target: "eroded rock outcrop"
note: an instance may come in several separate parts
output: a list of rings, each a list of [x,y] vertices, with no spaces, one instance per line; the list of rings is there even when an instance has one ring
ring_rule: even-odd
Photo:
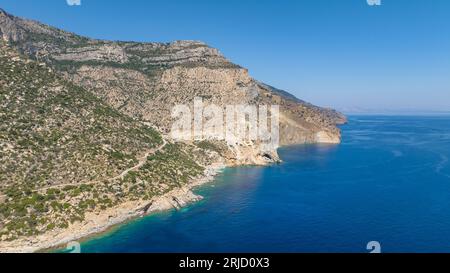
[[[205,106],[213,104],[222,107],[229,105],[278,105],[280,110],[280,145],[311,143],[339,143],[340,132],[336,125],[345,122],[345,117],[336,111],[315,106],[298,99],[286,92],[264,84],[250,77],[246,69],[230,62],[217,50],[197,41],[178,41],[170,43],[151,43],[117,42],[89,39],[33,21],[12,16],[0,9],[0,117],[2,121],[0,135],[0,251],[34,251],[43,247],[49,247],[101,231],[114,224],[152,211],[182,206],[199,198],[190,191],[192,187],[208,181],[224,166],[247,164],[269,164],[280,160],[276,151],[277,145],[267,147],[258,141],[237,140],[230,142],[216,140],[175,142],[168,134],[173,123],[171,112],[175,105],[192,105],[195,98],[201,98]]]
[[[3,38],[26,55],[44,61],[73,82],[87,89],[110,105],[128,116],[151,123],[165,133],[169,131],[173,122],[170,110],[177,104],[191,105],[195,97],[201,97],[205,104],[215,104],[221,106],[239,104],[280,104],[280,145],[323,142],[328,143],[338,143],[340,139],[340,132],[336,125],[345,122],[345,117],[335,111],[314,106],[298,99],[286,92],[258,82],[250,77],[247,70],[230,62],[217,50],[197,41],[177,41],[170,43],[150,43],[118,42],[90,39],[44,25],[36,22],[14,17],[3,12],[1,17],[0,32]],[[258,158],[259,151],[250,154],[244,149],[241,154],[246,155],[238,159],[244,163],[256,163],[265,162],[267,158]]]

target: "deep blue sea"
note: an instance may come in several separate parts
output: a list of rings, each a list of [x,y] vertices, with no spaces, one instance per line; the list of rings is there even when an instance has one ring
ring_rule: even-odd
[[[382,252],[450,252],[450,116],[434,117],[351,116],[347,125],[342,126],[343,143],[339,145],[304,145],[281,148],[279,153],[284,162],[270,167],[243,167],[227,169],[213,182],[195,190],[205,199],[179,211],[175,210],[141,218],[120,226],[108,233],[82,243],[82,252],[368,252],[366,246],[369,241],[379,241]]]

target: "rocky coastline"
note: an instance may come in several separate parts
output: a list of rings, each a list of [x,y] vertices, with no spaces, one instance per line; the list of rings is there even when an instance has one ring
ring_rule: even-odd
[[[222,171],[226,166],[221,163],[215,163],[206,167],[204,175],[194,179],[189,184],[177,189],[175,189],[161,196],[156,197],[150,201],[132,201],[126,202],[116,207],[101,211],[92,212],[86,215],[86,220],[81,223],[76,223],[67,229],[61,230],[57,230],[33,237],[17,240],[10,242],[0,242],[0,253],[29,253],[47,250],[62,247],[71,242],[83,239],[106,231],[112,227],[133,219],[151,214],[157,212],[173,209],[179,209],[193,202],[200,201],[202,197],[193,193],[192,189],[212,181],[216,175]]]

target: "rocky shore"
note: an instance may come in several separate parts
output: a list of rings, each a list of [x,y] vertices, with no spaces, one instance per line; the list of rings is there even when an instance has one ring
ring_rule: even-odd
[[[225,165],[221,163],[215,163],[206,167],[204,175],[193,180],[187,185],[181,188],[175,189],[161,196],[156,197],[150,201],[132,201],[126,202],[116,207],[107,209],[102,211],[93,212],[86,215],[86,220],[81,223],[76,223],[67,229],[61,230],[57,230],[31,238],[22,239],[9,242],[4,241],[0,243],[0,253],[30,253],[58,247],[64,247],[67,243],[85,238],[105,231],[114,226],[135,218],[151,214],[155,212],[163,211],[175,208],[178,209],[191,203],[202,199],[202,197],[193,193],[192,189],[196,187],[212,181],[217,174],[225,168]]]
[[[2,140],[0,146],[0,252],[30,252],[62,246],[69,242],[104,231],[110,227],[129,219],[165,209],[178,208],[201,198],[192,193],[191,188],[212,180],[217,171],[225,166],[263,165],[279,162],[276,146],[311,143],[339,143],[341,136],[338,125],[345,122],[345,116],[333,110],[312,105],[286,92],[253,79],[247,69],[231,62],[216,49],[198,41],[177,41],[169,43],[150,43],[107,41],[85,37],[30,20],[8,14],[0,8],[0,92],[4,97],[0,109]],[[275,106],[279,109],[279,133],[276,144],[269,149],[257,141],[237,140],[233,143],[224,143],[207,138],[203,141],[178,142],[168,137],[174,123],[173,108],[182,105],[194,111],[196,98],[201,98],[203,107],[216,106],[220,109],[238,105],[246,105],[254,107]],[[227,162],[222,164],[210,165],[214,162]],[[169,144],[164,143],[165,136]]]

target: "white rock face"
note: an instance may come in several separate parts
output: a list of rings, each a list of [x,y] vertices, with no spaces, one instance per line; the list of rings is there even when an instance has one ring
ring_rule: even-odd
[[[2,11],[0,15],[0,33],[5,40],[12,41],[24,53],[43,60],[76,84],[86,88],[111,106],[129,116],[152,124],[168,135],[174,121],[171,116],[171,111],[175,105],[192,105],[194,98],[201,97],[205,104],[214,104],[219,106],[248,104],[259,105],[280,105],[280,145],[308,143],[340,143],[340,131],[335,125],[346,121],[344,116],[332,110],[320,108],[300,100],[286,92],[258,82],[250,77],[247,70],[227,60],[218,50],[198,41],[175,41],[171,43],[148,43],[101,41],[83,37],[47,26],[34,21],[26,20],[8,15]],[[232,148],[242,150],[242,162],[260,162],[256,155],[263,153],[256,145],[252,145],[255,155],[243,148]]]
[[[336,144],[340,143],[341,140],[339,136],[328,133],[330,132],[322,131],[321,131],[316,134],[316,142],[319,143],[332,144]]]
[[[42,24],[8,15],[0,9],[0,48],[6,54],[1,58],[3,71],[0,81],[9,93],[4,96],[9,105],[20,107],[8,112],[28,115],[34,107],[34,102],[52,102],[43,122],[29,122],[26,140],[30,132],[67,127],[63,137],[44,137],[56,142],[54,151],[44,144],[42,149],[21,149],[14,155],[16,142],[0,144],[0,152],[12,154],[2,158],[13,158],[9,180],[25,181],[29,172],[42,162],[60,163],[57,169],[36,176],[36,191],[45,194],[51,184],[55,187],[70,185],[95,185],[100,192],[108,192],[109,204],[117,200],[114,206],[97,207],[86,214],[83,221],[75,221],[66,229],[71,211],[69,206],[65,213],[43,212],[40,217],[51,215],[52,220],[64,220],[61,225],[49,227],[42,224],[40,228],[50,230],[38,236],[26,236],[13,242],[7,241],[5,236],[0,236],[0,251],[31,251],[64,243],[100,231],[116,223],[153,211],[179,207],[200,198],[190,191],[193,186],[209,181],[218,169],[210,168],[214,162],[229,166],[247,164],[264,165],[280,161],[277,152],[278,143],[268,147],[256,141],[239,140],[223,143],[202,143],[207,146],[203,150],[198,143],[175,143],[167,137],[173,123],[171,111],[175,105],[186,105],[193,108],[194,99],[201,97],[205,106],[212,104],[223,108],[230,105],[277,106],[280,111],[280,145],[311,143],[340,143],[340,132],[336,125],[345,121],[345,117],[335,111],[318,107],[300,100],[286,92],[261,83],[250,77],[247,70],[227,60],[218,50],[196,41],[178,41],[171,43],[144,43],[103,41],[86,38]],[[161,134],[171,145],[166,152],[170,160],[155,163],[156,168],[142,169],[139,176],[124,183],[125,176],[141,169],[154,149],[151,145],[154,137]],[[71,202],[72,207],[80,207],[80,201],[94,201],[94,191],[90,193],[84,192],[74,197],[63,196],[62,202]],[[32,93],[40,95],[25,105],[24,95],[32,86],[42,82],[45,86]],[[34,65],[12,74],[14,62],[28,64],[33,61],[41,70],[37,72]],[[207,167],[204,176],[197,172],[199,168],[185,163],[191,161],[198,167]],[[13,79],[9,76],[28,71],[34,72]],[[143,123],[159,131],[150,133],[148,128],[142,128]],[[17,172],[18,162],[22,162],[23,172]],[[17,119],[6,127],[19,126]],[[143,188],[135,194],[132,190],[134,186]],[[0,202],[6,202],[4,193],[0,193]],[[76,149],[90,144],[89,150]],[[28,162],[30,158],[39,163],[33,165]],[[66,156],[67,147],[75,147]],[[186,156],[186,161],[173,161]],[[37,114],[47,107],[38,107]],[[27,80],[36,75],[32,84]],[[77,99],[70,103],[64,103],[71,98]],[[181,179],[187,184],[181,189]],[[46,82],[50,79],[58,79],[57,82]],[[40,74],[48,70],[52,75]],[[128,164],[134,159],[138,165]],[[112,161],[113,156],[121,159]],[[148,190],[151,194],[143,197]],[[34,141],[40,145],[44,141]]]

